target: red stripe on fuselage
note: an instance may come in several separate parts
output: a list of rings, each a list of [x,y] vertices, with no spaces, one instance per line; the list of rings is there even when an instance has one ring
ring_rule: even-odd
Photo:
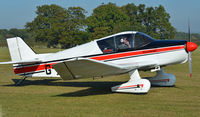
[[[101,60],[99,61],[105,60],[114,59],[126,57],[131,56],[142,55],[146,54],[157,53],[167,51],[177,50],[179,49],[183,49],[186,47],[183,45],[179,46],[169,47],[163,48],[151,49],[145,50],[133,51],[131,52],[117,53],[109,55],[105,55],[101,56],[92,57],[89,59]]]

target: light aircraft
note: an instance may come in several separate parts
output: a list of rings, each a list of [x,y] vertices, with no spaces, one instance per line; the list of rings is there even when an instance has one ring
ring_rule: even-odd
[[[27,77],[60,77],[64,80],[92,77],[97,77],[120,74],[129,73],[131,79],[127,82],[110,88],[114,92],[139,93],[147,93],[152,85],[163,86],[172,86],[175,84],[176,78],[173,74],[169,74],[164,72],[163,67],[174,64],[179,64],[187,62],[188,58],[191,65],[191,52],[197,48],[196,44],[192,42],[184,40],[156,40],[149,36],[141,32],[133,31],[127,31],[112,35],[96,40],[62,51],[54,53],[36,54],[20,37],[8,38],[7,41],[11,58],[11,61],[7,62],[1,62],[0,64],[13,64],[14,70],[15,75],[25,76],[23,80]],[[148,79],[142,79],[139,74],[138,70],[151,70],[152,72],[156,71],[157,72],[156,76]]]

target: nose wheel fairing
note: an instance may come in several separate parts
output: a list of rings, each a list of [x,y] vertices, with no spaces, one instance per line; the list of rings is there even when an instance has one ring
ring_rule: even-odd
[[[151,86],[174,86],[175,82],[176,82],[176,78],[175,75],[167,73],[163,70],[163,68],[160,69],[162,70],[157,71],[157,72],[156,76],[148,78],[145,79],[147,79],[151,82]]]

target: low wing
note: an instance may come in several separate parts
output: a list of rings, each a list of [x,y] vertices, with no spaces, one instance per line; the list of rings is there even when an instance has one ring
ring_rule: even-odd
[[[156,67],[159,66],[157,62],[154,60],[142,61],[144,60],[139,60],[131,63],[129,63],[117,64],[125,68],[130,69],[135,69],[144,70],[148,70]]]
[[[58,73],[61,77],[61,78],[65,80],[70,79],[80,78],[87,77],[103,76],[108,75],[118,74],[130,71],[130,68],[122,67],[118,65],[111,64],[106,62],[99,61],[91,59],[83,58],[75,58],[77,59],[67,60],[69,61],[64,61],[60,63],[53,65],[53,67]]]
[[[65,61],[64,61],[60,63],[53,65],[53,67],[61,77],[61,78],[65,80],[72,79],[88,77],[104,76],[109,75],[119,74],[128,72],[134,69],[142,68],[146,66],[146,67],[150,66],[154,66],[155,64],[154,62],[153,64],[151,60],[151,64],[147,64],[144,62],[134,64],[124,65],[116,65],[111,63],[99,61],[91,59],[83,58],[75,58],[77,59],[73,59]]]

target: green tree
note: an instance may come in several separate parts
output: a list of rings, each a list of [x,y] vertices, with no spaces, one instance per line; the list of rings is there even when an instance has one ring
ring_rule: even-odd
[[[129,22],[122,24],[121,27],[117,26],[114,28],[118,29],[122,29],[123,31],[128,30],[142,31],[143,30],[142,27],[141,23],[138,21],[138,17],[140,17],[138,15],[139,9],[135,4],[131,3],[132,4],[128,4],[121,7],[122,12],[126,14],[129,18]]]
[[[145,22],[145,5],[144,4],[140,4],[138,7],[138,13],[137,18],[136,18],[138,23],[139,23],[142,30],[138,30],[145,33],[146,32],[145,29],[145,24],[144,26]]]
[[[137,18],[137,22],[139,22],[141,27],[139,31],[146,33],[150,35],[155,38],[159,39],[164,38],[168,39],[170,38],[174,38],[175,34],[175,29],[171,24],[169,21],[170,17],[170,16],[165,10],[163,6],[161,5],[158,7],[148,7],[146,8],[144,4],[140,4],[138,7],[138,15],[136,16]]]
[[[70,7],[66,10],[68,11],[68,16],[69,16],[67,20],[63,25],[65,29],[66,30],[61,33],[61,37],[59,41],[59,42],[62,46],[62,48],[67,48],[71,47],[87,42],[88,39],[85,38],[88,38],[87,32],[85,32],[86,22],[86,18],[85,14],[86,12],[83,8],[79,7]],[[83,38],[82,40],[80,39]]]
[[[103,4],[94,9],[92,15],[87,19],[88,23],[88,27],[87,29],[91,34],[91,40],[98,38],[114,33],[114,28],[115,26],[120,24],[121,23],[128,23],[129,21],[129,17],[121,11],[119,7],[112,3],[107,3],[109,4]]]
[[[42,6],[38,6],[36,12],[37,16],[32,22],[28,22],[25,27],[26,27],[27,30],[32,33],[32,34],[36,40],[37,41],[47,42],[48,43],[48,47],[56,47],[57,43],[58,45],[59,36],[62,30],[60,30],[60,26],[63,26],[59,23],[63,23],[65,20],[67,16],[67,12],[62,7],[55,5],[44,5]]]
[[[83,29],[85,21],[85,11],[83,8],[79,7],[71,7],[67,9],[65,9],[59,6],[52,4],[54,5],[48,5],[38,6],[36,12],[37,16],[33,21],[26,24],[26,29],[30,32],[31,32],[34,37],[36,40],[37,41],[47,42],[48,45],[46,46],[51,47],[57,47],[58,44],[62,44],[60,45],[64,48],[68,48],[76,45],[77,44],[74,37],[78,37],[77,36]]]
[[[94,28],[94,33],[91,33],[91,38],[92,36],[91,40],[98,39],[103,37],[109,35],[110,30],[109,27],[98,27]]]
[[[160,7],[155,7],[155,23],[154,25],[156,29],[155,29],[159,39],[164,38],[169,39],[173,39],[175,36],[175,31],[176,31],[174,27],[171,25],[170,20],[169,22],[170,17],[169,13],[167,13],[162,5],[158,6]]]
[[[89,17],[87,19],[88,23],[88,27],[87,29],[91,36],[90,38],[93,39],[99,38],[107,35],[124,31],[134,30],[136,31],[140,31],[148,34],[155,38],[159,39],[164,38],[168,38],[166,39],[173,38],[175,35],[175,29],[171,24],[169,21],[170,17],[170,16],[165,10],[163,6],[153,7],[146,7],[143,3],[138,6],[132,3],[133,4],[128,4],[121,7],[119,7],[112,3],[107,3],[109,4],[103,4],[99,6],[95,9],[93,10],[93,14]]]

